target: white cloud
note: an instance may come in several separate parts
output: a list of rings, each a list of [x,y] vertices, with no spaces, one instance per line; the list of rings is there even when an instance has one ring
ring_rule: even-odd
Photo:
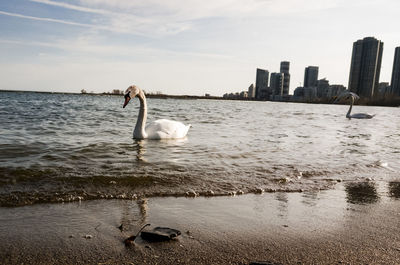
[[[97,9],[90,8],[76,5],[73,5],[68,3],[60,2],[49,0],[28,0],[32,2],[39,3],[49,5],[56,6],[68,9],[85,12],[91,13],[104,14],[109,14],[113,12],[111,12],[107,10]]]
[[[71,25],[75,26],[86,27],[92,28],[95,27],[99,29],[107,29],[106,27],[96,26],[94,26],[90,24],[81,23],[70,21],[59,19],[47,18],[43,17],[39,17],[26,15],[15,13],[0,11],[0,14],[8,16],[18,17],[21,18],[34,20],[51,22],[56,23]]]
[[[300,13],[324,9],[334,7],[344,0],[288,0],[284,1],[278,0],[216,0],[212,1],[196,0],[170,0],[166,1],[156,0],[141,0],[137,1],[115,0],[80,0],[79,5],[75,5],[67,3],[50,0],[29,0],[36,3],[55,6],[66,9],[98,15],[102,16],[103,25],[97,25],[94,17],[92,27],[98,29],[107,30],[121,33],[136,34],[152,37],[159,37],[177,34],[191,29],[197,20],[213,18],[222,18],[231,19],[261,17]],[[43,18],[51,22],[56,22],[74,25],[88,26],[88,25],[75,22]],[[34,18],[26,16],[24,18]]]
[[[149,15],[154,16],[174,17],[178,20],[185,20],[198,19],[212,17],[232,17],[255,16],[264,16],[280,14],[288,14],[330,8],[344,2],[343,0],[288,0],[284,1],[280,0],[216,0],[212,1],[196,0],[171,0],[167,1],[159,0],[144,0],[136,1],[114,0],[79,0],[84,5],[90,7],[110,8],[114,10],[122,10],[136,13],[138,16],[140,11],[143,16]]]
[[[178,22],[162,24],[152,20],[146,20],[129,15],[120,14],[116,16],[108,16],[108,23],[100,24],[94,20],[93,23],[83,23],[62,19],[58,19],[46,17],[41,17],[3,11],[0,10],[0,14],[3,15],[33,20],[69,25],[93,29],[127,34],[131,34],[156,37],[175,34],[188,28],[189,23],[178,23]]]
[[[121,45],[111,44],[105,45],[100,43],[103,41],[95,36],[83,35],[77,38],[52,40],[52,42],[46,41],[47,42],[24,40],[0,39],[0,43],[27,46],[31,47],[36,46],[48,48],[53,48],[68,52],[72,55],[78,56],[83,55],[86,57],[92,56],[98,58],[104,58],[108,61],[107,57],[115,57],[126,58],[126,60],[131,60],[135,58],[157,58],[157,60],[166,60],[170,57],[174,57],[175,61],[181,58],[189,59],[187,58],[206,59],[230,60],[234,59],[230,56],[219,54],[195,52],[175,51],[139,45],[131,46],[133,45]],[[50,54],[48,51],[46,54]]]
[[[155,37],[174,34],[178,33],[190,28],[190,22],[187,21],[183,22],[167,19],[161,16],[155,16],[151,17],[146,14],[139,13],[139,15],[134,15],[134,13],[126,9],[118,10],[114,10],[114,11],[107,6],[104,8],[93,8],[89,6],[95,4],[95,1],[88,6],[83,6],[49,0],[29,0],[32,2],[49,5],[76,11],[89,13],[103,16],[103,20],[104,25],[97,25],[97,18],[94,18],[92,24],[84,24],[71,22],[63,20],[43,18],[16,14],[12,14],[5,12],[7,15],[11,15],[38,20],[43,20],[51,22],[55,22],[80,26],[86,26],[91,28],[111,31],[121,33],[135,34]]]

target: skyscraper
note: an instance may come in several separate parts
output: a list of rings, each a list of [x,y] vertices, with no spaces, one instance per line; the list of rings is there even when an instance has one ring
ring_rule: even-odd
[[[248,97],[250,98],[254,98],[255,96],[255,89],[253,84],[251,84],[248,89]]]
[[[319,68],[316,66],[309,66],[305,68],[304,82],[303,86],[306,87],[316,87],[318,78],[318,74]]]
[[[367,37],[353,43],[353,47],[352,56],[349,79],[349,91],[356,93],[361,97],[368,98],[373,98],[375,91],[378,87],[381,66],[383,47],[383,42],[372,37]]]
[[[395,50],[395,54],[394,58],[392,74],[391,83],[391,94],[395,95],[396,96],[400,96],[400,47],[397,47]]]
[[[289,94],[290,78],[289,68],[290,66],[290,62],[286,61],[282,61],[280,65],[280,73],[282,73],[284,74],[283,87],[283,95],[287,95]]]
[[[284,75],[283,73],[282,73],[271,73],[270,80],[270,87],[272,95],[281,96],[283,95]]]
[[[317,80],[317,85],[316,83],[317,91],[317,97],[319,98],[323,98],[327,97],[329,90],[329,82],[326,78],[322,78],[324,79]]]
[[[256,99],[262,100],[266,100],[269,99],[268,86],[269,77],[269,73],[268,70],[261,69],[257,68],[256,79],[256,84],[255,95]]]

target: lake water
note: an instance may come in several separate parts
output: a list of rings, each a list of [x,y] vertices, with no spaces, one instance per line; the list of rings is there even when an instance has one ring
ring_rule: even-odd
[[[354,106],[353,111],[377,114],[372,120],[349,120],[344,117],[349,106],[262,102],[202,100],[148,99],[148,121],[164,118],[180,121],[193,126],[185,139],[157,141],[147,140],[135,141],[132,136],[140,102],[136,98],[123,110],[123,96],[55,94],[20,92],[0,92],[0,206],[22,205],[40,202],[50,202],[102,198],[134,198],[142,196],[185,196],[194,194],[205,195],[228,195],[269,191],[309,191],[333,188],[337,182],[386,182],[393,186],[400,180],[400,108]]]

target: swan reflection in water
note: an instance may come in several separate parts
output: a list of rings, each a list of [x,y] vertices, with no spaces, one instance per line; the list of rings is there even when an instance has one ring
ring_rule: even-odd
[[[146,152],[146,144],[145,140],[134,140],[133,145],[134,145],[134,149],[136,152],[136,161],[141,162],[147,162],[144,157],[144,156]]]
[[[380,198],[374,183],[372,182],[361,182],[357,183],[348,183],[345,187],[347,202],[354,204],[372,204],[378,202]]]
[[[132,148],[135,153],[137,163],[152,163],[160,165],[164,162],[169,163],[175,163],[180,161],[186,157],[185,145],[187,141],[186,136],[185,138],[175,139],[162,139],[158,141],[154,141],[145,139],[141,140],[134,139],[133,141]]]
[[[136,203],[132,201],[124,201],[122,205],[122,209],[120,222],[121,226],[119,228],[123,231],[128,231],[137,230],[137,228],[143,226],[146,222],[147,224],[148,210],[147,199],[139,199],[135,201],[137,202]]]

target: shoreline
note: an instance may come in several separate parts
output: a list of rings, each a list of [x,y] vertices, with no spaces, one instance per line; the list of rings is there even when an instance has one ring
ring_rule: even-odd
[[[2,239],[0,246],[0,264],[49,264],[73,264],[77,263],[94,264],[245,264],[258,261],[269,262],[273,264],[358,264],[362,263],[377,264],[396,264],[400,255],[400,229],[398,222],[400,215],[400,201],[398,195],[392,196],[388,193],[386,182],[376,182],[372,187],[367,185],[350,188],[341,183],[331,190],[315,192],[291,193],[282,192],[258,194],[249,194],[231,197],[205,197],[187,198],[155,197],[136,201],[120,200],[99,200],[52,204],[38,204],[20,207],[0,208],[0,235]],[[136,234],[140,227],[149,222],[151,227],[164,226],[180,230],[183,234],[171,242],[150,243],[138,238],[133,246],[126,247],[123,242],[128,237]],[[122,232],[117,228],[122,224]]]
[[[317,100],[313,101],[305,100],[283,100],[279,101],[271,100],[258,100],[250,98],[227,98],[216,96],[207,96],[185,95],[178,95],[156,94],[146,94],[146,98],[169,99],[197,100],[201,99],[218,100],[236,101],[259,102],[271,102],[290,103],[311,104],[334,105],[332,99],[326,100]],[[59,94],[83,95],[96,96],[123,96],[120,94],[113,94],[108,92],[96,93],[89,93],[67,92],[61,92],[39,91],[11,90],[1,90],[0,88],[0,92],[6,92],[29,93]],[[381,99],[363,103],[360,104],[360,102],[353,104],[356,105],[362,106],[381,107],[400,107],[400,97],[392,100]],[[347,103],[335,103],[335,105],[347,105]]]

